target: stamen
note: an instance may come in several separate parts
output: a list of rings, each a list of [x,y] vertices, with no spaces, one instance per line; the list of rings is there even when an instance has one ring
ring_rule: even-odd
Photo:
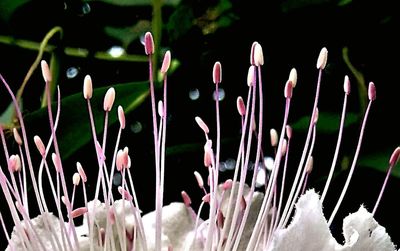
[[[46,61],[45,60],[41,60],[41,69],[44,81],[49,83],[50,82],[52,81],[52,76],[48,65]]]
[[[126,200],[131,201],[133,198],[128,191],[124,189],[120,186],[118,187],[118,191],[122,196],[122,198]]]
[[[56,153],[52,153],[52,157],[53,165],[54,165],[57,172],[60,173],[62,170],[61,162],[59,158]]]
[[[195,119],[195,120],[198,125],[203,131],[206,135],[207,134],[209,133],[209,129],[207,125],[200,117],[196,116]]]
[[[223,183],[222,187],[224,191],[226,191],[232,188],[233,184],[233,183],[232,179],[228,179]]]
[[[344,84],[343,89],[344,87],[344,93],[345,91],[346,95],[349,95],[351,90],[350,81],[349,82],[349,78],[346,74],[344,81]]]
[[[212,165],[213,161],[213,155],[211,147],[212,141],[208,139],[204,147],[204,166],[206,167],[210,167]]]
[[[46,149],[43,142],[39,136],[35,135],[34,138],[34,142],[39,152],[42,156],[43,158],[46,154]]]
[[[146,55],[150,55],[154,53],[154,42],[152,34],[150,32],[146,32],[145,34],[144,41],[145,53]]]
[[[93,93],[92,80],[90,76],[91,75],[86,75],[84,79],[83,91],[83,95],[86,100],[88,100],[92,98]]]
[[[74,186],[78,186],[80,182],[80,177],[79,173],[74,173],[73,178],[73,182]]]
[[[161,69],[160,71],[164,74],[167,73],[168,70],[170,66],[171,60],[171,52],[168,50],[167,50],[164,56],[164,57]]]
[[[394,166],[397,164],[400,158],[400,147],[397,147],[392,154],[389,161],[389,165]]]
[[[80,162],[78,162],[76,163],[77,169],[77,170],[83,182],[86,183],[87,181],[87,177],[82,166]]]
[[[248,70],[247,81],[248,86],[251,87],[249,86],[254,86],[256,83],[256,78],[257,80],[256,74],[257,76],[256,71],[256,69],[255,65],[251,65]]]
[[[321,202],[322,204],[324,200],[326,195],[329,188],[330,183],[334,173],[335,166],[337,162],[337,158],[339,153],[341,143],[343,132],[346,113],[347,102],[348,96],[350,93],[350,82],[348,76],[345,76],[344,83],[344,90],[345,94],[343,104],[341,119],[339,129],[337,142],[335,151],[330,170],[323,192],[321,196]]]
[[[80,177],[79,173],[74,173],[72,178],[73,184],[73,188],[71,200],[71,208],[74,208],[74,204],[75,198],[76,187],[79,185],[80,181]],[[72,218],[74,218],[73,216]]]
[[[15,128],[13,128],[13,135],[15,140],[20,147],[22,144],[22,140],[19,134],[17,129]]]
[[[258,67],[263,65],[264,63],[263,51],[261,45],[258,43],[257,43],[254,48],[254,65]]]
[[[305,190],[307,185],[308,179],[309,176],[312,171],[313,167],[313,158],[314,157],[310,156],[307,161],[306,164],[305,170],[306,174],[305,179],[303,186],[303,188],[301,194],[304,194]]]
[[[186,207],[190,207],[190,206],[192,202],[191,203],[191,199],[188,194],[184,191],[182,191],[181,194],[183,201]]]
[[[161,119],[162,118],[164,117],[164,109],[163,102],[160,100],[158,103],[158,107],[157,111],[158,109],[158,113]],[[161,126],[160,127],[161,129]]]
[[[312,118],[310,121],[306,139],[301,157],[292,187],[290,191],[288,199],[286,204],[280,221],[277,228],[283,227],[285,220],[285,218],[289,218],[287,215],[292,200],[296,200],[293,197],[299,180],[301,171],[303,167],[304,162],[306,159],[307,152],[311,138],[312,132],[314,125]],[[319,70],[316,90],[314,98],[314,102],[312,111],[312,115],[314,118],[315,111],[317,108],[319,97],[320,88],[322,76],[322,72],[323,68],[319,68],[318,66],[322,66],[320,61],[322,60],[321,56],[319,56],[317,62],[317,67]],[[326,52],[320,53],[323,57],[323,61],[327,61],[327,50],[323,48],[321,52],[326,50]]]
[[[197,181],[198,185],[200,189],[204,189],[204,183],[203,179],[200,174],[196,171],[194,171],[194,174]]]
[[[368,91],[369,101],[368,105],[365,112],[361,127],[358,141],[356,150],[350,170],[344,186],[340,196],[334,209],[329,219],[328,224],[330,226],[342,202],[347,190],[351,180],[357,161],[361,147],[365,129],[366,122],[367,120],[371,105],[372,105],[372,101],[374,101],[376,97],[376,92],[375,85],[371,82],[370,82]]]
[[[115,89],[112,87],[108,89],[105,95],[103,107],[104,111],[109,112],[112,108],[113,104],[115,100]]]
[[[161,239],[162,227],[161,223],[162,219],[162,206],[161,181],[160,158],[160,153],[158,132],[156,110],[154,85],[153,72],[152,55],[154,52],[154,42],[152,34],[148,31],[145,35],[144,43],[145,51],[146,55],[148,55],[149,69],[149,80],[150,94],[152,115],[153,125],[153,137],[155,153],[155,163],[156,183],[155,187],[156,193],[155,199],[156,215],[155,248],[156,251],[161,250]]]
[[[321,49],[317,62],[317,66],[316,64],[317,69],[322,70],[326,67],[327,61],[328,52],[326,48],[325,47]]]
[[[256,183],[257,173],[259,162],[261,156],[263,129],[263,113],[264,109],[263,92],[263,84],[262,80],[261,67],[264,63],[263,55],[261,46],[257,43],[255,47],[254,55],[255,61],[255,65],[257,66],[258,88],[258,126],[257,145],[255,161],[255,167],[257,167],[253,169],[253,176],[251,184],[250,192],[248,196],[249,202],[253,197],[254,191]],[[239,244],[240,237],[244,229],[249,211],[250,207],[246,207],[238,232],[233,248],[233,250],[236,250]],[[252,114],[250,117],[250,121],[254,120],[255,103],[256,95],[256,89],[253,94],[252,107]],[[239,195],[243,194],[241,190],[243,189],[243,184],[240,184],[239,191]],[[240,183],[244,183],[246,174],[242,176]],[[289,108],[290,99],[287,99],[287,104],[286,108]],[[249,131],[249,139],[251,140],[251,134]],[[248,163],[248,156],[246,156],[246,163]],[[235,212],[237,207],[237,201],[235,207]],[[250,243],[253,236],[252,234],[249,243]],[[228,244],[230,244],[229,237],[228,238]],[[285,121],[284,125],[287,123]],[[252,141],[247,141],[250,143]],[[247,148],[249,148],[249,143]],[[285,110],[288,112],[288,109]],[[248,245],[251,246],[251,244]]]
[[[32,243],[29,240],[29,236],[28,236],[26,231],[24,231],[24,227],[21,225],[21,221],[18,215],[18,213],[15,207],[15,204],[13,203],[11,195],[6,183],[7,179],[3,172],[1,168],[0,169],[0,184],[8,205],[9,206],[12,218],[15,224],[16,231],[20,237],[22,237],[24,243],[28,246],[28,250],[34,250],[31,246]]]
[[[11,155],[9,161],[9,168],[11,172],[19,172],[21,169],[21,160],[19,156],[20,155]]]
[[[250,58],[250,65],[254,66],[255,64],[254,56],[255,52],[255,48],[258,43],[259,42],[253,42],[251,47]]]
[[[289,125],[287,125],[286,128],[286,134],[288,139],[290,140],[292,137],[292,127]]]
[[[287,141],[286,139],[283,139],[282,144],[281,151],[281,155],[282,157],[286,155]]]
[[[22,114],[17,100],[10,87],[6,81],[0,73],[0,78],[2,82],[6,88],[12,99],[15,109],[17,115],[19,120],[24,143],[25,153],[27,157],[27,160],[33,186],[35,195],[36,196],[36,200],[38,204],[40,212],[43,213],[43,207],[41,202],[37,185],[36,179],[34,174],[32,161],[30,155],[29,147],[27,143],[27,139],[24,122]]]
[[[206,203],[209,203],[210,201],[210,195],[211,197],[210,193],[208,193],[202,197],[202,201]]]
[[[368,97],[370,101],[374,101],[376,98],[376,88],[373,82],[371,82],[369,83],[368,92]]]
[[[295,68],[292,68],[289,75],[288,81],[291,81],[292,85],[292,86],[294,89],[297,83],[297,72]]]
[[[292,96],[293,89],[293,85],[291,81],[289,80],[288,80],[285,85],[284,93],[284,97],[287,98],[291,98]]]
[[[282,206],[283,196],[285,188],[285,184],[287,167],[289,152],[291,139],[292,137],[292,128],[290,125],[286,125],[286,130],[287,142],[285,145],[285,151],[286,151],[283,169],[283,174],[282,174],[280,190],[280,195],[277,209],[276,214],[273,230],[273,231],[270,232],[271,236],[273,232],[277,227],[280,219],[281,208]]]
[[[122,107],[123,106],[118,106],[118,117],[121,129],[124,129],[126,124],[125,115],[124,111]]]
[[[277,131],[273,128],[271,128],[270,131],[270,139],[271,145],[274,149],[278,144],[278,139],[279,139]]]
[[[390,175],[393,168],[397,163],[399,159],[400,155],[400,147],[397,147],[393,152],[389,160],[389,167],[383,184],[379,195],[374,207],[372,214],[373,215],[375,214],[380,202],[384,191],[388,181]]]
[[[71,214],[72,218],[76,218],[81,216],[88,212],[88,209],[85,207],[80,207],[76,209],[71,212]]]
[[[246,108],[242,97],[240,95],[237,99],[237,109],[240,116],[244,116],[246,111]]]
[[[116,161],[116,166],[118,171],[121,172],[123,168],[123,158],[124,158],[123,156],[124,154],[122,150],[118,150]]]
[[[214,65],[213,68],[213,80],[214,84],[218,84],[221,83],[222,79],[222,72],[221,63],[217,61]]]
[[[58,160],[57,163],[59,166],[59,172],[61,179],[61,184],[63,191],[64,196],[66,197],[66,201],[68,202],[67,211],[68,216],[71,220],[71,209],[66,184],[64,173],[62,168],[62,164],[60,160],[60,154],[59,147],[56,135],[55,123],[53,117],[51,106],[50,83],[46,81],[45,88],[47,99],[47,106],[48,116],[50,127],[52,138],[54,149]],[[79,249],[79,244],[74,223],[75,222],[71,221],[72,227],[72,231],[73,239],[75,243],[77,249]],[[57,88],[58,90],[57,103],[57,111],[56,120],[59,113],[60,107],[60,101],[59,88]]]

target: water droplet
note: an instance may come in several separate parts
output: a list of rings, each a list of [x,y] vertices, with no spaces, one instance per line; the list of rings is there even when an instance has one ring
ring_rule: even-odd
[[[235,168],[236,162],[234,159],[230,158],[225,161],[226,169],[229,170],[233,170]]]
[[[196,88],[192,89],[189,92],[189,98],[192,100],[198,100],[200,96],[200,91]]]
[[[144,46],[145,45],[145,41],[144,40],[145,34],[142,34],[140,37],[140,43]]]
[[[118,172],[116,173],[115,173],[113,177],[113,181],[112,181],[114,186],[120,186],[122,183],[122,177],[120,173]]]
[[[90,13],[91,9],[90,5],[88,4],[90,3],[84,3],[82,6],[82,14],[85,15],[89,13]]]
[[[141,132],[143,128],[141,123],[138,121],[134,122],[130,127],[131,131],[134,133],[139,133]]]
[[[266,177],[266,172],[264,168],[260,168],[257,173],[256,182],[256,187],[258,188],[265,185]]]
[[[248,167],[248,171],[252,171],[253,170],[255,165],[254,162],[250,161],[249,162]]]
[[[68,79],[70,79],[74,78],[78,75],[79,71],[76,67],[69,67],[66,71],[66,75]]]
[[[225,98],[225,92],[223,88],[219,88],[218,91],[218,100],[221,101]],[[217,94],[215,90],[213,93],[213,98],[215,101],[217,97],[216,96]]]
[[[224,162],[220,162],[219,165],[219,171],[222,172],[226,171],[227,167],[226,169],[226,163]]]
[[[266,170],[272,171],[274,164],[274,159],[271,157],[267,157],[269,156],[265,157],[264,158],[264,166],[268,169]]]
[[[125,55],[125,49],[120,46],[112,46],[107,52],[111,57],[116,58],[121,57],[124,53]]]

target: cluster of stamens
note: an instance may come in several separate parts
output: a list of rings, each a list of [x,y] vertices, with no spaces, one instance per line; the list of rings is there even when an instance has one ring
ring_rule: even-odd
[[[131,173],[131,161],[128,148],[119,145],[122,132],[126,125],[124,110],[120,105],[117,109],[119,128],[111,158],[106,158],[108,117],[114,105],[116,93],[114,88],[110,87],[103,98],[104,123],[102,143],[98,140],[91,104],[93,90],[91,77],[86,75],[83,85],[83,96],[86,101],[98,169],[94,196],[89,198],[86,191],[87,176],[80,162],[76,162],[76,171],[72,178],[72,194],[69,193],[57,137],[57,130],[60,114],[60,91],[57,92],[57,110],[53,115],[49,86],[51,75],[47,63],[42,61],[42,71],[46,86],[50,132],[49,139],[45,143],[38,134],[32,139],[42,159],[39,165],[32,164],[30,142],[26,132],[22,113],[16,98],[6,81],[1,75],[1,80],[13,100],[20,127],[13,129],[14,138],[20,152],[9,155],[5,134],[0,126],[0,134],[7,164],[8,175],[0,168],[0,183],[15,226],[13,232],[18,241],[9,235],[1,214],[1,221],[10,250],[90,250],[149,250],[149,239],[154,240],[154,250],[162,250],[163,214],[167,104],[167,74],[172,56],[167,50],[160,70],[163,76],[163,96],[156,106],[156,100],[154,87],[152,58],[155,49],[152,35],[148,32],[144,37],[145,52],[149,59],[150,102],[152,108],[156,190],[155,199],[155,232],[150,236],[146,232]],[[276,230],[284,228],[288,225],[298,198],[306,191],[308,178],[313,168],[313,149],[315,144],[318,119],[318,103],[322,74],[327,62],[328,49],[322,48],[317,63],[318,77],[314,102],[303,151],[293,180],[287,180],[288,159],[293,132],[288,122],[291,101],[297,81],[297,71],[292,69],[284,88],[285,110],[280,134],[274,129],[270,130],[271,145],[275,151],[273,166],[264,187],[263,193],[255,192],[259,166],[263,167],[263,113],[264,103],[263,96],[262,67],[264,63],[262,47],[257,41],[251,46],[250,63],[247,80],[248,92],[246,98],[238,97],[236,103],[241,125],[241,134],[233,177],[224,181],[219,180],[221,143],[219,99],[215,99],[216,126],[215,148],[211,138],[209,126],[198,116],[194,119],[205,135],[204,165],[207,169],[207,183],[204,182],[200,171],[195,171],[194,176],[199,188],[204,195],[198,211],[193,214],[194,224],[192,236],[186,240],[185,249],[189,250],[200,242],[202,250],[267,250]],[[346,182],[335,207],[328,220],[328,226],[332,223],[344,197],[355,169],[363,139],[366,123],[371,106],[376,97],[375,85],[371,82],[368,89],[369,102],[363,117],[357,146]],[[350,93],[350,82],[347,75],[344,80],[344,100],[336,147],[328,177],[320,198],[322,204],[326,197],[338,159],[344,125],[348,97]],[[391,171],[398,161],[400,153],[398,146],[389,160],[388,174],[373,210],[375,214]],[[222,78],[222,67],[220,62],[215,62],[212,77],[217,98]],[[117,172],[121,174],[122,182],[118,189],[119,199],[114,196],[112,179]],[[183,204],[191,211],[191,200],[187,192],[182,191]],[[83,195],[83,207],[76,207],[77,191],[81,186]],[[48,206],[50,200],[56,205],[57,225]],[[40,218],[33,219],[29,209],[36,205],[40,212]],[[204,223],[200,216],[205,205],[209,205],[208,218]],[[85,216],[83,227],[76,227],[74,220]],[[34,199],[28,197],[28,184],[32,185]],[[51,187],[49,194],[42,189],[44,181]],[[39,232],[35,220],[41,221],[44,231]],[[251,236],[244,236],[245,228],[252,227]],[[256,218],[250,222],[249,214],[256,214]],[[49,234],[45,238],[49,243],[44,241],[43,233]],[[250,163],[254,163],[255,168],[250,169]],[[251,182],[246,184],[249,173]],[[259,202],[257,206],[254,202],[256,197]],[[50,167],[49,158],[54,168]]]

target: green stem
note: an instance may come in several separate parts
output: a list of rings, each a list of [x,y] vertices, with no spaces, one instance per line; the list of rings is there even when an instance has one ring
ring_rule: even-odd
[[[354,76],[357,82],[357,85],[359,97],[360,113],[365,110],[365,109],[367,105],[366,101],[367,99],[367,88],[365,83],[365,79],[362,73],[356,69],[350,61],[348,51],[348,47],[344,47],[342,50],[342,56],[344,61],[351,72]]]
[[[51,57],[49,65],[52,78],[49,88],[50,93],[50,97],[54,97],[54,94],[56,90],[56,86],[59,80],[60,66],[61,58],[59,50],[55,50],[51,53]],[[47,96],[45,91],[44,90],[42,97],[41,108],[43,108],[47,106]]]
[[[44,52],[49,40],[57,33],[60,33],[60,37],[62,37],[63,32],[61,27],[55,27],[49,31],[41,42],[39,47],[37,56],[35,60],[28,71],[17,93],[16,97],[18,102],[19,102],[25,88],[28,82],[28,81],[40,63],[41,60]]]
[[[142,55],[128,54],[123,55],[119,57],[112,57],[109,53],[105,52],[97,52],[92,56],[96,59],[111,61],[128,62],[147,62],[147,57]],[[32,41],[20,39],[16,39],[8,36],[0,36],[0,43],[10,45],[16,46],[23,49],[32,50],[36,51],[40,50],[40,43]],[[82,58],[87,58],[90,54],[90,50],[82,48],[64,47],[64,54],[68,56]],[[56,49],[56,46],[49,44],[47,44],[43,49],[44,52],[50,53]]]
[[[152,33],[154,41],[155,46],[155,50],[153,58],[153,75],[154,77],[158,69],[158,63],[160,56],[160,49],[162,33],[162,5],[162,0],[152,0],[152,6],[153,10],[152,17]],[[158,81],[157,81],[157,86],[158,86],[162,83]]]

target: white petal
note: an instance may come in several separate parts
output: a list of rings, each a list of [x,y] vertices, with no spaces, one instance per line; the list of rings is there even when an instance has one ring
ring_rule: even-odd
[[[30,220],[32,224],[33,227],[39,236],[42,242],[46,249],[51,249],[51,242],[50,240],[52,231],[48,231],[45,227],[44,225],[43,216],[40,215]],[[14,227],[11,237],[11,242],[12,242],[15,249],[16,250],[23,250],[23,242],[20,238],[16,231],[16,227]],[[54,215],[50,214],[46,214],[47,220],[51,225],[56,232],[53,232],[54,233],[59,233],[60,231],[60,225],[58,220]],[[21,224],[24,228],[28,227],[25,221],[22,221]],[[6,250],[12,250],[9,246]],[[40,244],[36,241],[36,245]]]
[[[183,250],[185,246],[185,242],[188,238],[188,241],[192,235],[195,228],[195,214],[191,208],[186,207],[183,203],[179,203],[175,202],[163,207],[162,214],[162,243],[163,249],[168,247],[170,244],[173,248],[173,250]],[[148,243],[148,250],[155,250],[154,236],[155,230],[155,210],[143,216],[143,222]],[[193,247],[189,250],[203,250],[197,245],[201,245],[199,243],[195,242]],[[199,235],[196,237],[200,237]]]
[[[342,250],[340,245],[336,241],[330,233],[327,222],[322,212],[322,206],[318,195],[313,190],[309,190],[303,195],[300,198],[296,205],[296,211],[293,219],[289,226],[285,229],[277,230],[274,234],[269,250],[284,251],[302,250],[313,251],[325,251]]]
[[[265,194],[258,192],[254,192],[250,205],[250,209],[243,232],[241,238],[238,248],[238,250],[244,250],[247,245],[250,238],[253,232],[253,229],[260,211],[261,205]],[[221,204],[221,210],[224,216],[227,217],[229,208],[231,208],[231,215],[229,218],[225,218],[224,223],[228,228],[231,224],[237,197],[238,192],[239,182],[236,182],[234,186],[230,189],[224,192],[222,197]],[[250,187],[246,184],[244,186],[243,195],[247,204],[249,200],[250,191]],[[234,189],[233,199],[230,205],[229,200],[231,192]],[[218,191],[220,197],[222,194],[222,185],[220,185]],[[239,214],[239,219],[242,219],[243,213]]]
[[[372,214],[367,211],[362,205],[359,210],[355,213],[351,214],[344,219],[343,224],[343,233],[346,242],[344,247],[348,247],[353,251],[366,251],[364,250],[373,251],[396,251],[395,247],[386,231],[384,227],[380,226],[373,218]]]
[[[249,213],[244,230],[243,231],[239,246],[238,245],[238,250],[244,250],[248,243],[253,232],[255,223],[256,223],[258,215],[259,214],[262,202],[263,202],[264,194],[263,194],[259,192],[255,192],[253,196]]]

